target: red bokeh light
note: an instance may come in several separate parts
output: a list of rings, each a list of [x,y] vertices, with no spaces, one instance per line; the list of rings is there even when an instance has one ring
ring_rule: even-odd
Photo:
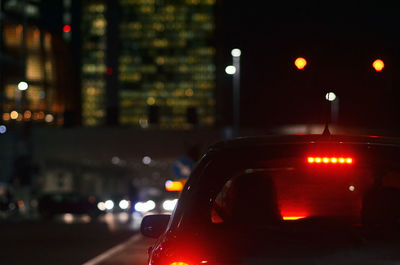
[[[106,70],[106,75],[112,75],[113,73],[113,69],[110,67],[109,66]]]
[[[63,30],[63,32],[68,33],[71,31],[71,26],[69,25],[64,25]]]

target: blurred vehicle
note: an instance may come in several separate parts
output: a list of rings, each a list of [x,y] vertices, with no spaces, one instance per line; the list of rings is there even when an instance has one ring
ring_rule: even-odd
[[[109,212],[115,213],[128,212],[128,214],[131,210],[131,202],[128,196],[122,195],[111,195],[113,196],[109,196],[105,199],[97,204],[99,210]]]
[[[18,213],[18,209],[19,209],[18,203],[14,198],[10,189],[8,185],[3,183],[0,183],[0,217],[7,217],[14,214]]]
[[[140,201],[138,202],[134,205],[134,209],[135,211],[144,215],[151,214],[156,214],[171,213],[174,209],[178,199],[173,197],[161,196],[163,197],[154,197],[150,199],[144,201]]]
[[[139,229],[144,216],[158,214],[171,214],[174,209],[177,202],[177,194],[174,192],[161,191],[160,189],[146,189],[148,188],[142,190],[139,200],[135,202],[132,206],[132,222],[134,229],[140,230]]]
[[[87,196],[77,193],[72,192],[70,193],[51,193],[42,195],[38,200],[38,209],[40,214],[45,218],[51,218],[56,215],[63,214],[67,213],[80,215],[85,214],[89,215],[91,218],[95,218],[99,216],[103,213],[98,207],[99,200],[92,196]]]
[[[303,135],[242,138],[223,142],[212,146],[201,160],[184,187],[172,216],[159,214],[144,216],[140,231],[146,236],[158,239],[149,251],[149,265],[247,264],[397,264],[400,260],[398,249],[400,242],[400,139],[362,136],[333,136],[328,133],[323,135]]]

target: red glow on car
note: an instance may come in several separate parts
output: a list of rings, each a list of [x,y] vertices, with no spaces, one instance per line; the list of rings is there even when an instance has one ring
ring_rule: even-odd
[[[293,205],[283,202],[281,202],[281,215],[283,220],[288,221],[293,220],[297,220],[305,218],[309,216],[311,216],[310,215],[307,210],[300,208],[299,205]]]
[[[352,164],[353,162],[353,158],[351,157],[343,157],[345,156],[334,157],[330,156],[316,157],[309,156],[308,158],[307,156],[307,163],[312,164],[322,164],[320,163],[329,164]]]
[[[283,218],[282,216],[283,220],[297,220],[305,218],[307,216],[283,216]]]

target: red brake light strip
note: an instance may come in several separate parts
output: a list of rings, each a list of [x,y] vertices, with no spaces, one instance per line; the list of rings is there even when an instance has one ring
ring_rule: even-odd
[[[319,156],[315,157],[307,157],[307,162],[310,164],[352,164],[353,162],[353,158],[349,157],[330,157],[322,156]]]

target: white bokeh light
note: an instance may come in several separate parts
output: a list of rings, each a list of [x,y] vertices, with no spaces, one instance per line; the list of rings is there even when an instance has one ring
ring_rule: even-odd
[[[230,75],[234,75],[236,72],[236,67],[232,65],[230,65],[225,68],[225,72]]]
[[[128,208],[129,206],[129,201],[128,201],[124,199],[119,202],[119,207],[124,210]]]
[[[145,202],[137,202],[134,207],[134,208],[137,212],[141,212],[144,213],[153,210],[156,206],[155,202],[153,200],[149,200]]]
[[[332,102],[333,101],[336,99],[336,94],[332,92],[328,92],[325,97],[326,99],[327,100]]]
[[[152,159],[148,156],[144,156],[142,160],[143,164],[148,165],[151,163]]]
[[[114,207],[114,202],[111,200],[107,200],[104,205],[107,210],[112,210]]]
[[[177,203],[177,199],[173,199],[175,200],[166,200],[162,203],[164,204],[162,205],[164,210],[169,211],[173,211]]]
[[[241,50],[236,48],[231,51],[231,55],[234,57],[240,57],[241,55]]]
[[[19,82],[18,85],[18,89],[22,91],[29,89],[28,88],[28,84],[26,82],[22,81],[23,82]]]

